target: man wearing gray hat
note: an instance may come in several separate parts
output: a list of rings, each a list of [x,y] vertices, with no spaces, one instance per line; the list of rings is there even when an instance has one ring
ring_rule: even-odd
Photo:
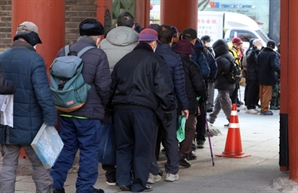
[[[32,176],[36,186],[36,192],[43,193],[50,193],[52,189],[52,179],[48,170],[46,170],[31,146],[33,140],[43,123],[49,126],[54,126],[56,123],[56,112],[48,83],[48,79],[46,73],[46,67],[43,58],[35,51],[34,46],[41,42],[38,32],[38,28],[33,22],[25,21],[19,25],[11,47],[0,54],[0,60],[1,66],[6,74],[6,78],[14,83],[16,88],[14,95],[13,110],[13,126],[0,125],[0,146],[2,157],[0,165],[0,192],[11,193],[15,193],[16,171],[18,163],[18,158],[21,148],[24,149],[32,164],[33,169]]]
[[[76,193],[104,193],[103,189],[96,189],[93,187],[98,177],[98,156],[100,139],[102,134],[103,127],[101,127],[104,116],[104,108],[108,101],[109,97],[111,80],[108,61],[105,52],[97,47],[104,32],[104,28],[101,23],[94,19],[86,19],[80,23],[79,29],[80,35],[76,43],[71,45],[69,55],[78,53],[87,46],[94,46],[81,56],[84,64],[82,74],[85,82],[91,86],[88,92],[87,100],[81,108],[71,112],[59,112],[60,118],[60,124],[59,128],[61,138],[65,145],[51,170],[51,175],[54,181],[53,183],[54,193],[64,193],[64,183],[67,177],[68,171],[72,166],[77,151],[80,150],[80,156],[78,176],[76,183]],[[65,48],[63,48],[58,52],[57,57],[65,56]]]

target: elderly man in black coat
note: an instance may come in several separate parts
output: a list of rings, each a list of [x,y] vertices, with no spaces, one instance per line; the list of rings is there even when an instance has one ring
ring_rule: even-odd
[[[263,115],[273,115],[273,112],[268,110],[270,101],[271,101],[272,97],[272,88],[275,83],[276,83],[276,80],[275,71],[279,76],[280,72],[280,62],[278,54],[274,51],[275,45],[275,41],[271,40],[270,39],[267,43],[267,47],[263,49],[263,50],[258,56],[258,71],[259,89],[259,93],[261,104],[261,110],[260,114]]]

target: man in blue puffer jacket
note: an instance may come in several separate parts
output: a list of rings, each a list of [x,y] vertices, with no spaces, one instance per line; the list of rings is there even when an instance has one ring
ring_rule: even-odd
[[[46,73],[46,67],[43,58],[35,51],[34,46],[41,42],[38,33],[38,28],[33,22],[24,22],[18,26],[16,35],[13,42],[12,47],[0,54],[0,62],[4,71],[5,71],[7,80],[11,81],[16,85],[16,90],[14,95],[13,120],[13,128],[6,125],[0,125],[0,139],[2,159],[0,169],[0,192],[11,193],[15,193],[16,170],[18,163],[18,158],[21,147],[24,149],[32,164],[33,168],[32,176],[36,186],[36,192],[43,193],[50,193],[52,189],[52,179],[49,173],[45,168],[30,145],[43,123],[49,126],[55,126],[57,116],[50,90]]]

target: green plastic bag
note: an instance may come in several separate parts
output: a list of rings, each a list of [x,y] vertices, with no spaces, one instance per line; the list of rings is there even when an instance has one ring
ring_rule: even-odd
[[[178,128],[176,133],[177,137],[177,139],[180,143],[181,142],[185,139],[185,128],[186,120],[185,115],[179,115],[178,120],[178,125],[177,123]]]

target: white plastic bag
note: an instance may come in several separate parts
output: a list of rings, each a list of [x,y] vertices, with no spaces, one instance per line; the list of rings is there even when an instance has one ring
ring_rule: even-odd
[[[0,95],[0,124],[5,125],[12,127],[13,127],[13,109],[14,95]]]
[[[51,168],[54,164],[62,149],[64,144],[63,143],[56,129],[52,126],[48,126],[44,124],[43,124],[32,142],[31,145],[34,150],[41,161],[45,167],[47,169]]]

